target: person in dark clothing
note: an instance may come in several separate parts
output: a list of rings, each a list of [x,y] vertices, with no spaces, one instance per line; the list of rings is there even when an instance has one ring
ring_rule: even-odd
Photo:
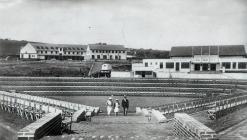
[[[124,95],[124,99],[122,100],[122,104],[124,116],[127,116],[127,112],[129,107],[129,100],[128,100],[126,95]]]

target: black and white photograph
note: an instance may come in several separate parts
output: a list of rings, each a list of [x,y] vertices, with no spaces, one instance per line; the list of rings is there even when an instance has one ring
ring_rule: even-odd
[[[0,140],[247,140],[247,0],[0,0]]]

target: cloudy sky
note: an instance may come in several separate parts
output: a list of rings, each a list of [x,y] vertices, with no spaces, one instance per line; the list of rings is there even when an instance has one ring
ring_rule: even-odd
[[[22,40],[26,40],[56,43],[85,44],[89,43],[104,42],[115,44],[123,44],[128,47],[137,48],[147,48],[167,50],[172,46],[183,45],[197,45],[242,44],[247,45],[247,0],[0,0],[0,38],[8,38]]]

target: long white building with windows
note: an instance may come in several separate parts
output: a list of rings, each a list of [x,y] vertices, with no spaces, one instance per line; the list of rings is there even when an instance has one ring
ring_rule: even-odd
[[[51,59],[64,60],[126,60],[127,52],[124,46],[122,45],[111,45],[104,43],[93,44],[85,45],[81,45],[61,44],[39,43],[37,42],[30,42],[25,45],[25,46],[21,48],[20,53],[20,59],[37,60],[47,60]]]
[[[142,63],[136,63],[132,64],[132,71],[135,77],[159,77],[161,78],[168,73],[210,73],[233,72],[247,72],[247,62],[246,53],[244,45],[223,45],[219,46],[180,46],[172,47],[170,53],[170,59],[144,59]]]

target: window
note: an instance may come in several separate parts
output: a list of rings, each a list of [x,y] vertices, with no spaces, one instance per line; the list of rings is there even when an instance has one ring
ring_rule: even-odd
[[[125,53],[125,51],[122,51],[122,53]]]
[[[235,68],[236,70],[236,62],[233,62],[232,66],[234,70]]]
[[[222,67],[225,67],[225,69],[230,69],[231,67],[231,63],[229,62],[222,62]]]
[[[41,54],[43,54],[43,51],[41,51]]]
[[[103,59],[107,59],[107,55],[103,55]]]
[[[119,60],[121,60],[121,56],[119,56]]]
[[[70,54],[70,52],[67,53]]]
[[[167,62],[166,64],[166,68],[174,68],[174,63],[172,62]]]
[[[118,56],[115,56],[115,60],[119,59],[118,58]]]
[[[37,45],[37,49],[40,49],[39,45],[38,47]]]
[[[150,65],[152,65],[152,62],[150,62]]]
[[[47,51],[44,52],[47,53]]]
[[[98,53],[98,50],[96,50],[96,53]]]
[[[95,59],[95,57],[96,56],[92,55],[92,59]]]
[[[51,49],[54,49],[54,47],[51,47]]]
[[[160,62],[160,69],[164,68],[163,67],[163,62]]]
[[[190,68],[190,64],[187,62],[182,62],[181,65],[181,69],[186,69]]]
[[[238,65],[238,69],[246,69],[246,63],[244,62],[239,62]]]
[[[100,55],[97,55],[97,59],[100,59]]]
[[[75,54],[75,52],[72,53]]]
[[[60,48],[60,51],[62,51],[62,48]]]
[[[48,49],[48,47],[45,47],[45,49]]]
[[[53,54],[53,51],[51,51],[51,54]]]
[[[58,51],[56,51],[56,54],[58,54]]]
[[[112,52],[113,53],[114,53],[113,49]]]
[[[92,53],[94,53],[94,50],[92,50]]]
[[[115,53],[118,53],[118,51],[115,51]]]
[[[79,54],[79,52],[76,53]]]
[[[58,50],[58,47],[56,47],[56,50]]]
[[[145,62],[145,67],[148,67],[148,62]]]

